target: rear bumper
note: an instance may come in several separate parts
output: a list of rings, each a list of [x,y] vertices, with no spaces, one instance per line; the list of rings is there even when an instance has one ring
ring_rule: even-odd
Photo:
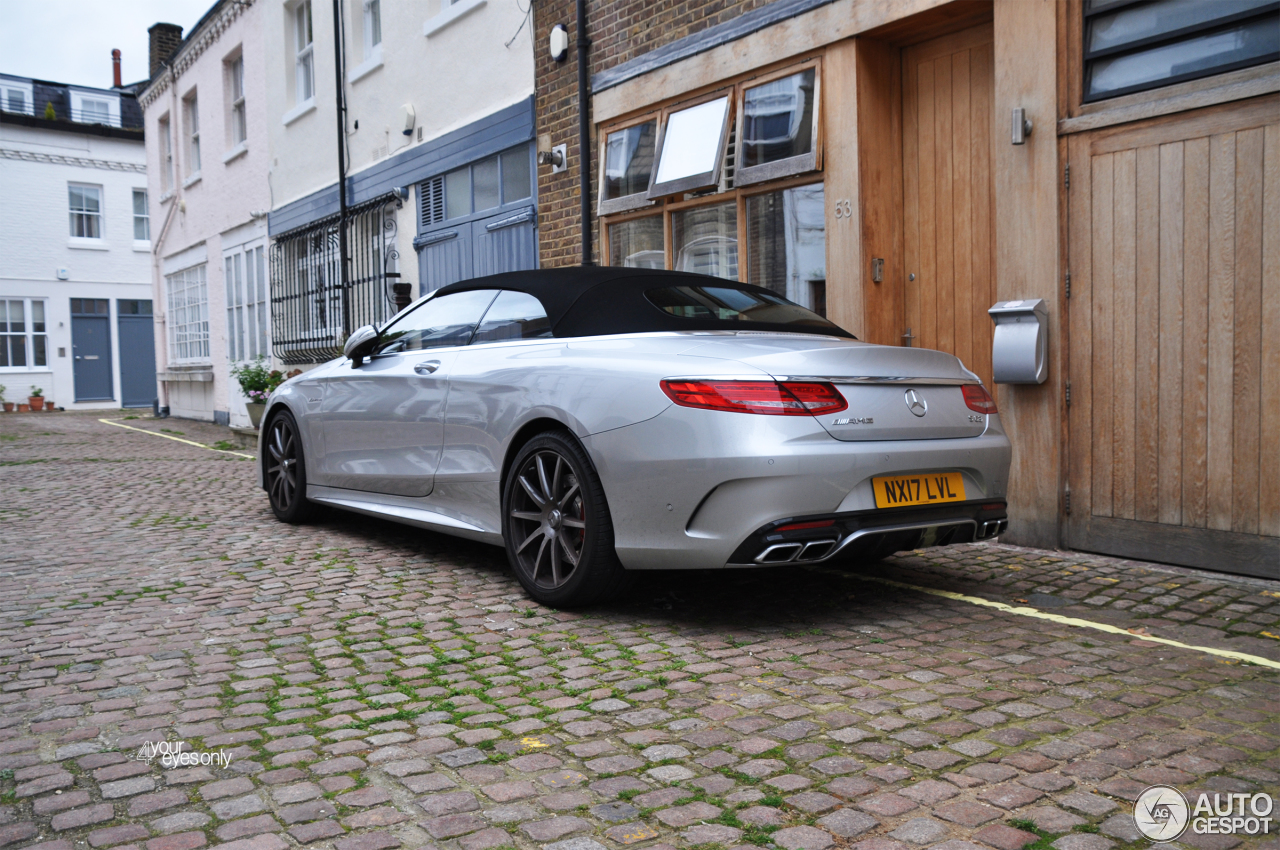
[[[1008,528],[1006,502],[984,500],[925,507],[839,513],[788,518],[767,524],[749,535],[731,556],[727,566],[740,567],[771,566],[789,563],[807,564],[853,560],[878,552],[895,551],[989,539]]]
[[[832,438],[813,417],[761,416],[673,407],[649,420],[582,439],[600,475],[613,519],[616,552],[627,569],[709,569],[756,564],[757,549],[744,559],[737,554],[747,541],[797,517],[842,518],[840,539],[881,521],[907,523],[919,514],[929,523],[939,516],[977,523],[976,505],[1004,500],[1012,449],[995,416],[990,416],[986,434],[971,438],[845,442]],[[956,470],[963,477],[965,501],[926,508],[877,509],[871,479],[876,476]],[[901,548],[923,545],[920,539]]]

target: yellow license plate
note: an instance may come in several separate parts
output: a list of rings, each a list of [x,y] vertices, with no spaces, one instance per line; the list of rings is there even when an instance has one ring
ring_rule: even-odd
[[[873,477],[873,486],[877,508],[926,505],[962,501],[966,499],[962,475],[958,472],[940,472],[906,476]]]

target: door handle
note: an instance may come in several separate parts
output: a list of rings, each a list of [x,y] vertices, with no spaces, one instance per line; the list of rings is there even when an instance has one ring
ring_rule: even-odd
[[[423,375],[430,374],[437,371],[441,364],[439,360],[422,361],[413,367],[416,374]]]

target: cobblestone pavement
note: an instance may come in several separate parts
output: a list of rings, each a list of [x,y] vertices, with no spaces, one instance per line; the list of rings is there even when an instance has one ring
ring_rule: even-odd
[[[626,603],[576,613],[545,609],[524,598],[496,549],[336,512],[303,529],[275,523],[246,459],[99,423],[115,413],[0,416],[0,847],[185,848],[379,848],[617,850],[624,847],[909,850],[921,847],[1082,850],[1139,847],[1130,803],[1147,784],[1223,792],[1280,791],[1280,671],[1144,641],[1151,634],[1276,659],[1280,651],[1280,583],[997,545],[910,552],[863,572],[800,570],[646,576]],[[1114,624],[1134,632],[1115,636],[868,581],[875,575]],[[137,419],[123,423],[212,445],[226,430],[186,421]],[[1199,848],[1280,847],[1275,837],[1184,836],[1182,844]],[[166,766],[152,751],[158,741],[230,762]]]

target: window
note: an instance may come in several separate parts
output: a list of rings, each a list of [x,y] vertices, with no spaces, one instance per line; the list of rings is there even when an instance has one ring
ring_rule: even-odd
[[[709,275],[734,280],[738,278],[737,206],[733,201],[681,210],[671,214],[671,223],[673,266],[675,270]]]
[[[227,300],[227,326],[229,355],[232,362],[249,361],[268,356],[268,289],[265,265],[265,249],[261,245],[237,251],[224,257],[224,284]]]
[[[486,312],[471,342],[473,344],[511,340],[547,338],[552,336],[550,323],[542,303],[533,295],[512,291],[502,291]]]
[[[206,264],[201,264],[167,276],[169,353],[171,362],[177,363],[205,361],[209,360],[209,328],[206,281]]]
[[[1277,23],[1275,0],[1154,0],[1145,3],[1134,0],[1086,0],[1084,8],[1084,102],[1089,102],[1237,69],[1280,59],[1280,27]]]
[[[128,315],[149,316],[153,315],[153,302],[149,299],[117,299],[117,306],[118,314],[122,316]]]
[[[45,312],[45,301],[41,299],[0,299],[0,369],[11,370],[41,368],[48,366]]]
[[[746,199],[746,220],[748,281],[825,316],[825,213],[823,184],[812,184],[751,196]]]
[[[201,170],[198,104],[196,93],[192,92],[184,100],[184,121],[186,129],[186,173],[188,177],[198,174]]]
[[[648,190],[648,198],[654,198],[706,188],[717,184],[724,153],[730,110],[730,96],[722,95],[708,101],[672,111],[667,115],[664,130],[657,149],[657,165]]]
[[[270,344],[272,355],[287,364],[317,362],[340,356],[346,336],[363,325],[383,325],[398,312],[391,284],[396,281],[396,259],[393,255],[397,203],[390,194],[350,208],[347,220],[347,246],[351,260],[345,281],[340,273],[340,235],[336,215],[275,237],[269,249],[269,277]]]
[[[120,108],[118,96],[100,92],[83,92],[71,89],[71,119],[78,122],[114,126],[120,126]]]
[[[295,52],[295,103],[300,104],[311,99],[314,95],[313,54],[313,41],[311,4],[310,0],[303,0],[293,8]]]
[[[134,189],[132,193],[133,209],[133,223],[134,241],[150,241],[149,226],[149,215],[147,193],[145,189]]]
[[[531,172],[528,146],[524,145],[444,174],[444,197],[445,217],[451,219],[485,211],[531,197]]]
[[[616,125],[601,127],[601,217],[603,261],[611,266],[681,270],[759,285],[820,315],[825,313],[825,206],[821,177],[822,149],[819,120],[821,104],[821,57],[808,57],[769,74],[746,75],[700,101],[658,104],[649,115],[638,114]]]
[[[428,300],[384,330],[375,353],[387,354],[466,345],[496,294],[496,290],[472,290],[448,295]]]
[[[655,118],[642,123],[612,131],[605,138],[599,209],[603,215],[649,204],[646,195],[651,178],[657,122]]]
[[[364,0],[363,4],[364,58],[368,59],[372,57],[376,48],[381,44],[382,38],[381,29],[380,0]]]
[[[162,193],[167,195],[173,190],[174,180],[173,148],[170,121],[167,114],[158,121],[161,149],[161,179]]]
[[[69,189],[70,235],[76,238],[102,239],[102,188],[97,186],[89,186],[70,184]]]
[[[735,179],[738,186],[813,170],[816,164],[815,140],[817,124],[816,103],[816,67],[809,68],[744,89],[742,99],[742,119]]]
[[[32,115],[34,111],[33,104],[33,90],[31,84],[12,81],[3,81],[0,85],[0,110],[7,112]]]
[[[238,56],[228,64],[229,91],[231,100],[230,107],[231,112],[230,116],[231,144],[237,145],[246,141],[247,137],[247,131],[244,89],[244,63],[243,56]]]
[[[834,327],[811,311],[772,294],[763,294],[731,286],[675,286],[654,289],[645,293],[646,299],[663,311],[680,318],[756,322],[784,325],[803,325],[823,327]]]
[[[663,220],[661,215],[629,220],[608,225],[609,255],[610,265],[635,268],[665,269]]]

